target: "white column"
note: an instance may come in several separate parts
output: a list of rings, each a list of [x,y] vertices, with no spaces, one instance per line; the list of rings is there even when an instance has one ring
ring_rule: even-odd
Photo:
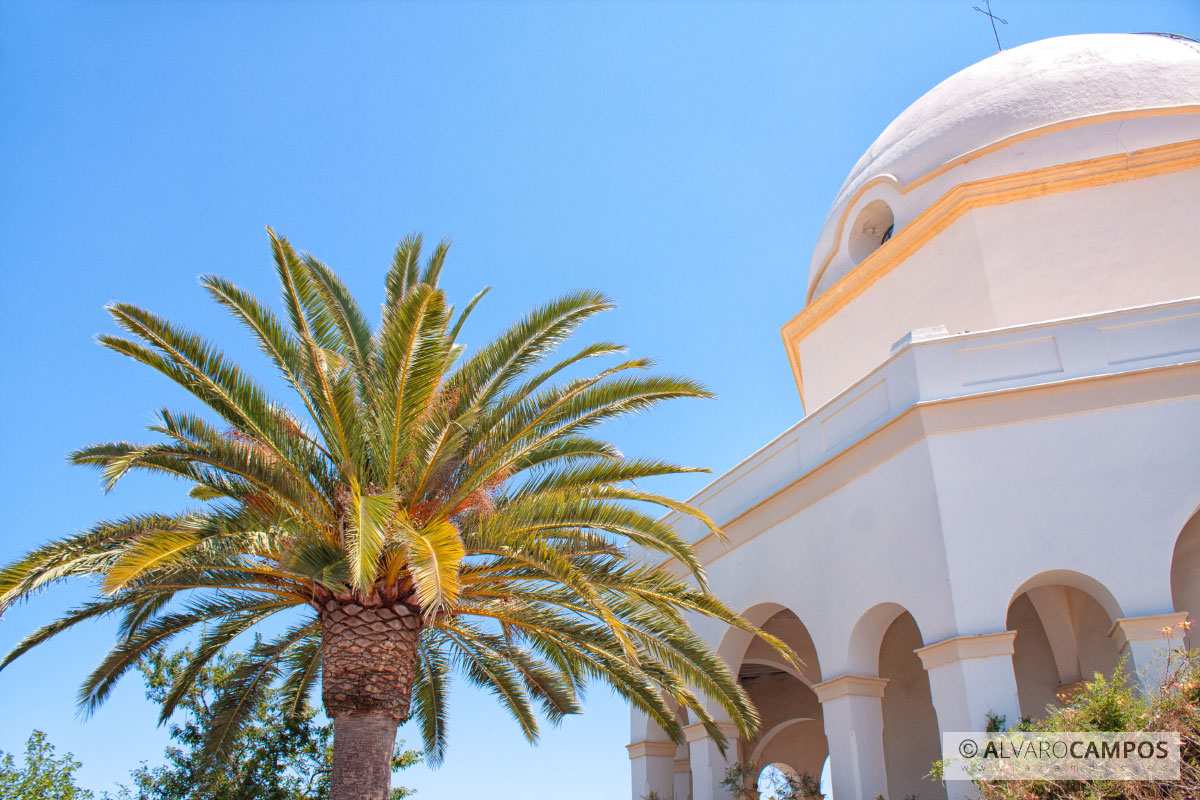
[[[674,771],[673,800],[691,800],[691,775],[690,760],[686,754],[682,756],[677,756],[674,761]]]
[[[709,738],[702,723],[694,723],[683,728],[689,744],[689,757],[691,776],[692,800],[732,800],[732,794],[719,784],[725,779],[726,770],[733,765],[737,757],[738,737],[737,731],[732,722],[718,722],[727,740],[726,755],[722,755],[714,742]]]
[[[665,730],[640,709],[630,708],[630,743],[627,747],[631,770],[631,800],[640,800],[652,793],[662,800],[669,800],[673,791],[673,763],[678,747],[669,737]]]
[[[956,637],[916,650],[927,673],[940,733],[955,731],[985,731],[989,713],[1004,717],[1010,729],[1020,723],[1020,709],[1012,657],[1015,632],[1007,631],[992,634]],[[946,786],[949,800],[978,796],[970,781],[947,781]]]
[[[839,800],[873,799],[880,795],[887,796],[887,783],[882,734],[883,730],[882,701],[887,680],[876,677],[853,675],[843,675],[812,686],[821,705],[829,751],[833,796]]]
[[[1187,618],[1187,612],[1173,612],[1169,614],[1117,619],[1109,633],[1109,637],[1114,639],[1121,655],[1128,656],[1127,670],[1137,675],[1147,689],[1154,689],[1161,685],[1167,673],[1169,653],[1184,649],[1184,629],[1178,624]]]
[[[988,713],[1005,717],[1010,728],[1020,723],[1020,709],[1012,660],[1015,632],[1007,631],[991,634],[956,637],[916,650],[928,675],[933,703],[941,731],[985,731]]]
[[[626,745],[631,762],[632,784],[632,800],[641,800],[653,793],[661,800],[670,800],[674,791],[674,763],[677,745],[670,741],[643,740]]]

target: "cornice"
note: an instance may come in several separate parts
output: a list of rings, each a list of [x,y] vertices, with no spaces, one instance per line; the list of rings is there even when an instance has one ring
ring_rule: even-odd
[[[645,757],[655,757],[674,758],[677,751],[677,745],[671,741],[641,740],[627,745],[626,747],[630,760]]]
[[[914,650],[921,659],[924,669],[928,671],[952,663],[974,659],[989,658],[999,656],[1011,656],[1014,650],[1015,631],[1005,631],[990,634],[959,636]]]
[[[849,674],[845,674],[812,686],[818,700],[822,704],[847,696],[874,698],[883,698],[888,680],[880,677]]]
[[[1124,649],[1127,644],[1135,642],[1156,641],[1166,644],[1168,641],[1177,646],[1184,636],[1183,628],[1177,626],[1188,617],[1187,612],[1171,612],[1166,614],[1117,619],[1113,624],[1107,636],[1114,640],[1119,650]]]

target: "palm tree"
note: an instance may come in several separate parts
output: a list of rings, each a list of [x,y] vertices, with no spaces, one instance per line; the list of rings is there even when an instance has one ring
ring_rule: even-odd
[[[591,434],[598,425],[674,398],[710,396],[702,386],[688,379],[647,374],[648,359],[625,360],[589,377],[552,382],[582,361],[623,352],[616,344],[593,343],[558,361],[551,356],[581,323],[612,304],[591,290],[569,294],[536,309],[468,357],[455,338],[483,291],[456,316],[438,282],[448,247],[444,241],[422,262],[419,235],[401,241],[386,278],[386,298],[376,331],[333,270],[269,231],[288,325],[247,292],[221,277],[203,276],[201,283],[252,335],[298,401],[295,412],[272,399],[264,387],[203,338],[141,308],[119,302],[107,310],[130,337],[102,335],[99,343],[154,368],[188,391],[212,413],[159,410],[152,443],[104,442],[73,452],[71,461],[101,469],[106,490],[132,471],[171,475],[187,482],[198,507],[181,513],[130,515],[40,547],[0,571],[0,611],[57,581],[89,575],[98,581],[98,597],[24,638],[0,666],[80,621],[118,613],[117,642],[78,691],[85,714],[101,705],[123,673],[182,633],[196,630],[195,656],[170,690],[161,717],[167,719],[209,661],[270,618],[283,615],[270,637],[257,636],[216,707],[205,751],[215,765],[259,698],[277,684],[300,710],[320,680],[324,709],[335,725],[332,800],[376,800],[387,796],[396,726],[416,715],[430,762],[439,763],[446,748],[446,684],[453,673],[495,694],[532,742],[538,734],[536,705],[552,723],[579,710],[578,693],[592,679],[606,682],[680,742],[683,735],[673,709],[687,709],[723,747],[724,739],[702,697],[719,703],[748,737],[757,725],[756,712],[732,674],[687,626],[688,615],[708,616],[761,635],[791,659],[787,647],[756,630],[708,592],[702,567],[687,543],[646,510],[658,505],[715,525],[696,509],[631,484],[638,479],[693,471],[664,461],[623,457],[613,445]],[[675,560],[681,574],[630,558],[628,545]]]

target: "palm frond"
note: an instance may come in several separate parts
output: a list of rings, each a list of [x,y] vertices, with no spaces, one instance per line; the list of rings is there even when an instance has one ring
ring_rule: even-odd
[[[409,570],[413,577],[421,604],[427,615],[436,616],[453,609],[461,590],[460,568],[465,554],[465,549],[457,528],[449,520],[439,520],[419,530],[411,530],[406,537]]]
[[[213,719],[211,725],[204,733],[205,738],[203,752],[207,762],[216,766],[239,730],[245,725],[254,709],[264,696],[280,673],[280,663],[294,646],[312,633],[315,623],[306,623],[294,627],[270,642],[259,641],[254,644],[243,661],[229,678],[227,687],[223,690],[213,708]]]
[[[426,763],[433,767],[440,766],[445,757],[448,719],[447,696],[447,686],[451,669],[451,664],[436,639],[430,635],[436,631],[430,630],[424,635],[417,662],[413,690],[413,715],[418,719],[424,747]]]
[[[351,581],[355,588],[364,590],[374,582],[380,559],[385,547],[390,529],[397,520],[397,498],[394,490],[372,495],[363,494],[360,486],[355,481],[351,486],[351,513],[347,520],[346,552]]]

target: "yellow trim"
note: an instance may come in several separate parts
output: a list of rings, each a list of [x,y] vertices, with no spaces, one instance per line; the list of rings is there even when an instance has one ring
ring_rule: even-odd
[[[802,338],[901,264],[912,254],[968,212],[975,209],[1187,170],[1200,167],[1200,138],[1146,149],[958,184],[901,230],[885,247],[878,249],[815,299],[780,330],[802,401],[804,397],[801,369],[796,348]]]
[[[877,176],[861,186],[843,207],[834,238],[832,248],[818,269],[816,276],[810,282],[810,287],[806,295],[806,303],[811,302],[815,291],[828,266],[839,250],[843,230],[849,215],[865,192],[871,188],[882,183],[891,183],[901,195],[907,194],[915,189],[957,167],[1015,144],[1046,135],[1087,125],[1147,117],[1200,113],[1200,104],[1109,112],[1062,121],[1035,128],[1004,138],[955,158],[906,184],[902,184],[895,176],[888,174]]]
[[[798,354],[794,353],[796,345],[788,339],[788,326],[798,318],[794,318],[781,329],[781,336],[788,359],[789,363],[802,403],[803,408],[806,415],[811,411],[808,407],[804,394],[802,370]]]

